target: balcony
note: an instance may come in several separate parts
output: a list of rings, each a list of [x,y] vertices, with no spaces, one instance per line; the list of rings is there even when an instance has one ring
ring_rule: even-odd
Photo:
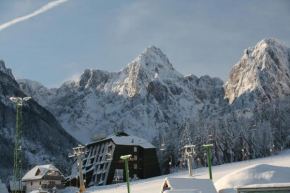
[[[43,189],[52,189],[54,186],[58,189],[65,189],[65,185],[59,184],[42,184],[41,187]]]

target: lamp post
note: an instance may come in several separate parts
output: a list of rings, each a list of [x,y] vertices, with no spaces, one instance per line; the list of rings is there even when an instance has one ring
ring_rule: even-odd
[[[210,148],[213,147],[213,144],[206,144],[208,145],[203,145],[204,149],[205,147],[207,151],[207,157],[209,169],[209,176],[212,181],[212,176],[211,163],[210,152]]]
[[[244,161],[244,149],[242,149],[242,161]]]
[[[125,156],[121,156],[120,158],[125,161],[125,170],[126,174],[127,188],[128,193],[130,193],[130,189],[129,176],[128,161],[131,159],[132,155],[123,155]]]
[[[23,97],[25,98],[17,97],[11,97],[10,100],[17,104],[16,121],[15,141],[14,156],[14,161],[13,178],[13,188],[16,193],[22,191],[22,153],[23,155],[22,148],[22,103],[27,101],[32,97]],[[18,187],[17,185],[18,183]]]
[[[282,140],[281,153],[283,156],[283,160],[284,158],[283,150],[284,148],[284,141]]]
[[[179,161],[180,161],[180,170],[182,170],[182,156]]]
[[[200,166],[200,158],[197,158],[197,168],[201,167]]]
[[[204,154],[204,165],[206,168],[207,163],[206,165],[207,160],[206,162],[207,158],[207,154],[205,152]]]
[[[172,173],[172,156],[170,156],[170,160],[169,164],[170,168],[170,173]]]

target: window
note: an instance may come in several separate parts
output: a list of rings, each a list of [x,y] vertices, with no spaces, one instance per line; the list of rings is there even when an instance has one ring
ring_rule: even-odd
[[[134,147],[134,152],[137,152],[137,147]]]
[[[137,164],[134,164],[134,169],[137,169]]]
[[[137,161],[137,155],[134,155],[134,161]]]
[[[31,182],[31,186],[33,186],[33,182]]]
[[[55,183],[55,181],[49,181],[49,185],[50,184],[54,185]]]
[[[39,185],[41,185],[41,181],[40,180]]]

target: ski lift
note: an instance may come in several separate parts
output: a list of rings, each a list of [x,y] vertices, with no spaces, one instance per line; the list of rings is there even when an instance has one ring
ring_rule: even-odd
[[[161,145],[160,151],[165,151],[166,150],[165,145],[163,142]]]
[[[186,157],[191,157],[195,155],[195,148],[194,150],[195,146],[196,145],[186,145],[188,146],[184,146],[184,151],[185,149],[184,154]]]
[[[201,142],[201,137],[199,136],[197,136],[197,140],[196,138],[197,142]]]
[[[179,156],[181,160],[184,156],[184,153],[182,152],[179,153],[180,156]]]
[[[253,124],[252,127],[253,128],[250,130],[255,131],[257,130],[257,128],[256,124]]]
[[[211,143],[214,139],[213,135],[209,135],[209,139],[208,139]]]
[[[161,143],[160,151],[165,151],[166,149],[165,144],[163,139],[162,145]]]

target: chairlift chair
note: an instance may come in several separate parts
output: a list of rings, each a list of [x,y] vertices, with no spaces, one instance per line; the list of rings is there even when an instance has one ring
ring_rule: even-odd
[[[165,151],[166,149],[165,144],[163,139],[162,145],[161,143],[160,151]]]
[[[209,135],[209,139],[208,139],[211,143],[214,139],[213,135]]]
[[[250,130],[255,131],[257,130],[257,128],[256,124],[253,124],[252,127],[253,128]]]

